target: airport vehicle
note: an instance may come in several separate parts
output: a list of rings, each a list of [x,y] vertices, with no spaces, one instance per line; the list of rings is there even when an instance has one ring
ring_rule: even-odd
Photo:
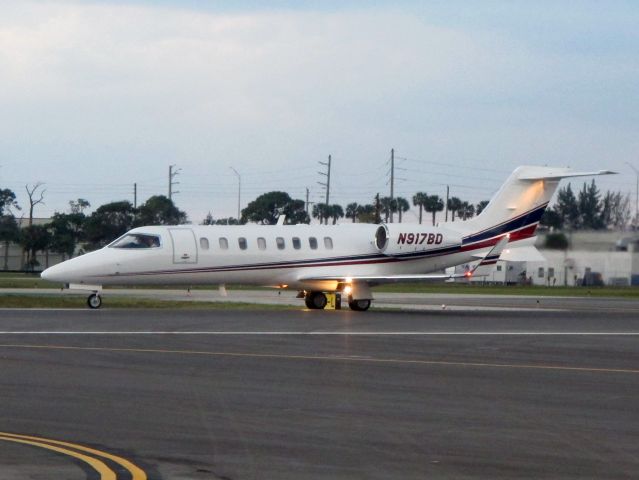
[[[615,173],[610,171],[578,172],[565,168],[522,166],[514,171],[494,196],[481,214],[470,220],[444,223],[437,226],[405,224],[282,225],[202,226],[147,226],[135,228],[105,247],[48,268],[42,274],[42,278],[67,284],[69,288],[91,291],[87,305],[98,309],[102,303],[100,294],[104,285],[187,285],[236,283],[271,286],[298,290],[309,309],[323,309],[327,302],[326,293],[339,292],[346,296],[351,309],[361,311],[369,309],[373,296],[370,287],[384,283],[444,281],[472,274],[478,263],[490,264],[512,249],[534,249],[530,244],[540,219],[562,178]],[[461,264],[473,264],[465,274],[434,273]]]

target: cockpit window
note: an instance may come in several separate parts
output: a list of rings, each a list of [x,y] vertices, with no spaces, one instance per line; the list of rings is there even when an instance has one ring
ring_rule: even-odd
[[[110,247],[115,248],[133,249],[134,248],[138,249],[145,248],[155,248],[160,247],[160,237],[155,235],[141,234],[127,234],[122,237],[111,244]]]

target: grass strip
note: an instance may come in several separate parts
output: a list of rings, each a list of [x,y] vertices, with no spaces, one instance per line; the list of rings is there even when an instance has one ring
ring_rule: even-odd
[[[293,306],[285,305],[261,304],[242,302],[205,302],[186,299],[182,300],[158,300],[142,298],[135,298],[120,296],[111,296],[105,295],[103,299],[102,308],[127,309],[182,309],[247,310],[285,310],[298,308]],[[0,294],[0,308],[87,308],[86,297],[77,295],[17,294]]]

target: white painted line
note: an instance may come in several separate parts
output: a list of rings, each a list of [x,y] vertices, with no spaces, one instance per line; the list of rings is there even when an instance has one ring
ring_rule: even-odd
[[[268,336],[639,336],[639,332],[602,332],[598,331],[588,332],[560,332],[544,331],[540,332],[530,331],[507,331],[503,332],[495,331],[488,331],[484,332],[478,331],[465,332],[459,331],[439,331],[431,332],[409,331],[402,332],[382,331],[378,332],[368,331],[0,331],[0,335],[75,335],[79,336],[86,335],[122,336],[127,335],[137,336],[152,335],[181,336],[208,335],[213,336],[257,336],[261,335]]]

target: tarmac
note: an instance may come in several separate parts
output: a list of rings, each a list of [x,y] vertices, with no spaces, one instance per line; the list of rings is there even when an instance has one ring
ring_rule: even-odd
[[[0,310],[0,479],[267,479],[367,478],[450,479],[501,478],[636,479],[639,465],[639,301],[603,299],[491,297],[486,298],[377,295],[379,300],[369,312],[289,310],[109,310],[107,292],[102,310]],[[273,291],[248,294],[270,298]],[[296,300],[274,293],[281,302]]]

